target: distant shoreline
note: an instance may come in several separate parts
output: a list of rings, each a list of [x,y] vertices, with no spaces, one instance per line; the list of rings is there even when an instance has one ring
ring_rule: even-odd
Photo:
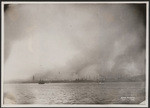
[[[77,82],[71,81],[73,82],[69,81],[71,82],[67,81],[69,82],[59,82],[55,81],[57,82],[45,82],[44,84],[57,83],[102,83],[100,82],[93,81],[81,82]],[[40,84],[37,82],[4,82],[4,84]],[[119,82],[117,83],[122,82],[146,82],[144,81],[105,81],[107,82],[101,82],[104,83],[117,82],[115,83]]]
[[[135,76],[128,78],[124,78],[124,77],[117,79],[109,78],[96,80],[84,79],[69,80],[36,80],[38,79],[34,80],[18,80],[4,81],[4,83],[38,83],[42,81],[42,82],[47,83],[92,83],[93,82],[94,83],[105,82],[103,83],[108,82],[146,82],[145,75],[137,75],[139,76]]]

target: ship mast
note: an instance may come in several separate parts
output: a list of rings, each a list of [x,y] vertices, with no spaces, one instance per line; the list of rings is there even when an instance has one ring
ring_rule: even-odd
[[[33,76],[33,83],[34,81],[34,74]]]

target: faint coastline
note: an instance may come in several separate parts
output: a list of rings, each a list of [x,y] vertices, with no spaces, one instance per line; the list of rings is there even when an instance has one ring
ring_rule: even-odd
[[[144,82],[145,80],[145,75],[137,75],[139,76],[135,76],[127,78],[121,77],[123,78],[115,78],[117,79],[109,78],[105,79],[105,81],[101,80],[94,80],[82,79],[68,80],[42,80],[46,83],[87,83],[94,82],[92,83],[107,82]],[[14,83],[39,83],[39,80],[33,80],[35,81],[31,80],[23,80],[25,81],[21,80],[23,81],[13,80],[15,81],[7,81],[3,83],[11,83],[9,84]]]

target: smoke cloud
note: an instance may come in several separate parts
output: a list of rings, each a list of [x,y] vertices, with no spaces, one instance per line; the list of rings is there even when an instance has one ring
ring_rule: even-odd
[[[116,78],[125,76],[127,77],[141,75],[145,75],[145,59],[146,41],[145,14],[142,12],[145,12],[145,5],[123,4],[40,4],[33,5],[29,4],[20,4],[16,5],[9,5],[9,9],[5,11],[4,21],[5,31],[5,35],[4,39],[5,41],[4,47],[5,45],[5,80],[20,79],[26,79],[32,77],[34,74],[37,79],[43,78],[46,79],[68,79],[70,80],[78,78],[98,79],[103,76]]]

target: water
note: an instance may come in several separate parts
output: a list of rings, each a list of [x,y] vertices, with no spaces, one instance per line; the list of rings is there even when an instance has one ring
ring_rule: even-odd
[[[93,83],[58,83],[38,84],[4,84],[4,104],[53,104],[122,104],[120,103],[127,104],[135,104],[140,103],[145,100],[145,86],[144,82],[107,82],[103,84]]]

